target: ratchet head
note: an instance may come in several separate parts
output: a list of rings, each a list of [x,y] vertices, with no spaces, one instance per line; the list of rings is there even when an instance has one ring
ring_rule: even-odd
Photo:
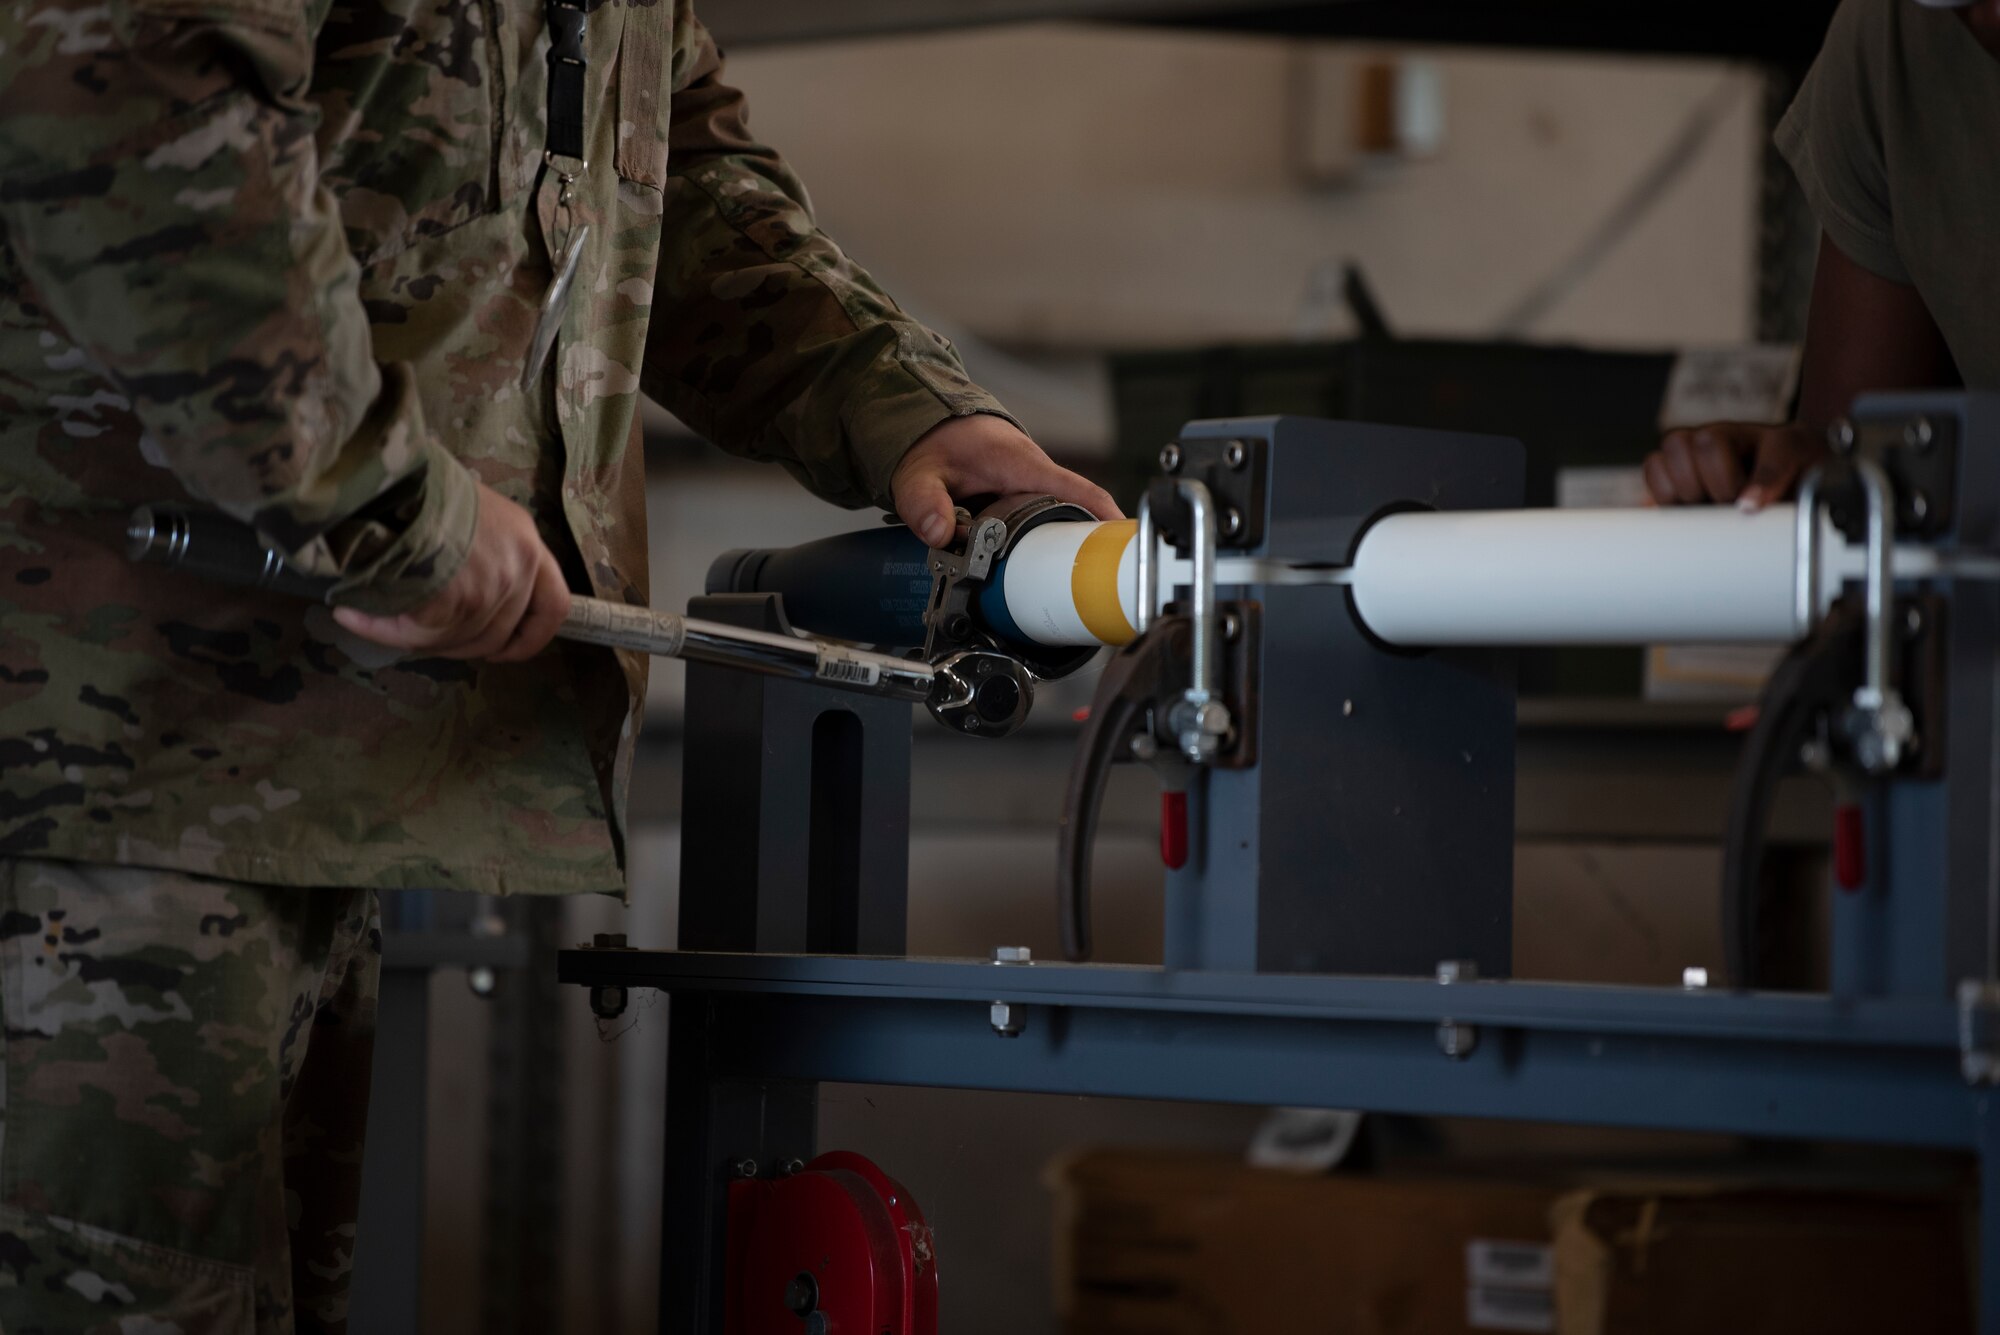
[[[1024,663],[998,651],[974,649],[951,653],[936,664],[928,707],[933,716],[944,725],[971,737],[1003,737],[1017,730],[1025,721],[1033,705],[1034,676]]]

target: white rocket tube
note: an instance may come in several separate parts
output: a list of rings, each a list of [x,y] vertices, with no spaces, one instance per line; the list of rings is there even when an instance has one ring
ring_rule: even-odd
[[[1778,643],[1796,639],[1807,630],[1797,616],[1795,511],[1783,505],[1747,515],[1730,508],[1417,512],[1385,516],[1365,532],[1354,558],[1350,582],[1356,610],[1371,632],[1387,642],[1407,646],[1571,644],[1611,645],[1686,642]]]
[[[1006,608],[1021,633],[1039,644],[1057,646],[1125,643],[1133,638],[1137,604],[1136,521],[1046,523],[1024,533],[1008,557],[1000,574]]]
[[[1747,516],[1731,508],[1413,512],[1385,516],[1365,531],[1349,570],[1291,569],[1266,561],[1226,556],[1218,563],[1218,584],[1347,584],[1362,622],[1384,642],[1410,647],[1792,642],[1807,632],[1797,610],[1796,508],[1787,504]],[[1121,523],[1050,523],[1025,533],[1000,572],[1006,610],[1024,636],[1045,645],[1123,644],[1132,638],[1137,602],[1135,524]],[[2000,579],[2000,566],[1990,558],[1942,557],[1931,548],[1901,547],[1894,552],[1894,574],[1906,580],[1950,571],[1965,577]],[[1863,568],[1863,552],[1822,520],[1819,612]],[[1167,555],[1161,567],[1162,598],[1189,581],[1189,562]],[[1347,615],[1330,588],[1328,615]]]

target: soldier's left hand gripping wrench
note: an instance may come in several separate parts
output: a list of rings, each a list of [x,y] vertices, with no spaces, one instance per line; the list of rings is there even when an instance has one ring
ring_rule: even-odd
[[[1004,654],[981,648],[952,653],[934,663],[866,650],[822,639],[754,630],[593,598],[574,595],[559,638],[816,683],[851,692],[923,703],[946,726],[971,735],[993,737],[1009,734],[1024,722],[1033,703],[1033,677],[1024,664]],[[133,560],[169,566],[212,579],[323,601],[329,582],[295,571],[250,528],[218,514],[141,506],[128,523],[128,554]]]

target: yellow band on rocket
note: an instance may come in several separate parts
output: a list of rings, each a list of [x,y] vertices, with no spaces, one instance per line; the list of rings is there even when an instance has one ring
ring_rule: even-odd
[[[1136,520],[1095,523],[1046,523],[1024,534],[1005,562],[1002,590],[1009,615],[1027,638],[1044,645],[1126,644],[1135,637],[1134,621],[1137,601]]]

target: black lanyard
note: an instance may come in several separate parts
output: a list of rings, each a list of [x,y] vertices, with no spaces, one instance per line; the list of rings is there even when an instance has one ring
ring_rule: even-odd
[[[544,162],[557,157],[569,157],[585,163],[586,131],[585,87],[587,70],[585,39],[587,14],[581,3],[564,3],[560,0],[546,0],[545,11],[551,40],[548,55],[547,137]]]
[[[551,39],[547,59],[549,70],[545,167],[556,172],[560,185],[556,216],[563,221],[552,241],[554,264],[550,285],[544,294],[522,369],[521,386],[524,392],[533,386],[547,365],[570,302],[573,281],[590,228],[588,224],[569,225],[573,185],[587,172],[585,87],[587,71],[585,41],[588,0],[573,3],[545,0],[545,11]]]

